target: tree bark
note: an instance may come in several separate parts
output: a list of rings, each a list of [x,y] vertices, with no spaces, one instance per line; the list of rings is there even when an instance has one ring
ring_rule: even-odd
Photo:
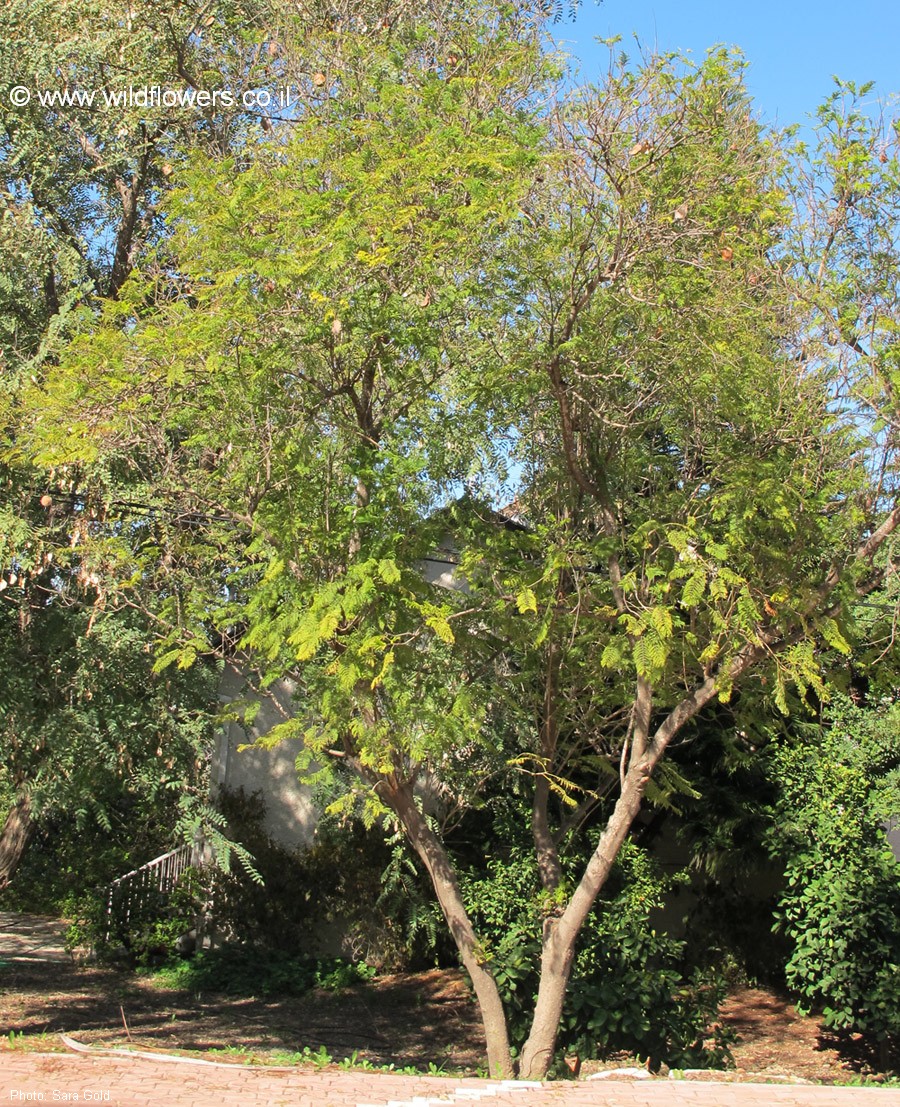
[[[384,797],[400,819],[409,840],[428,872],[443,913],[475,992],[483,1022],[490,1075],[496,1078],[510,1078],[514,1075],[505,1013],[496,983],[484,965],[484,959],[480,944],[469,919],[452,865],[441,842],[415,804],[411,785],[386,783]]]
[[[24,855],[36,825],[31,813],[31,801],[28,793],[22,793],[9,812],[0,836],[0,890],[4,889],[10,882]]]

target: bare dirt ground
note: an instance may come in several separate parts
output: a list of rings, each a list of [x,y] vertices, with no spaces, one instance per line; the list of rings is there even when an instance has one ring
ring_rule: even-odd
[[[58,1036],[63,1031],[92,1046],[136,1046],[159,1050],[226,1051],[237,1060],[286,1060],[283,1054],[323,1048],[336,1061],[356,1054],[357,1062],[475,1073],[483,1063],[479,1022],[461,974],[441,971],[380,977],[377,981],[335,993],[317,990],[300,997],[245,998],[167,990],[129,973],[96,966],[79,967],[66,962],[12,961],[0,966],[0,1025],[8,1036],[5,1048],[51,1050],[63,1047]],[[800,1016],[790,1002],[769,991],[745,988],[735,991],[722,1010],[722,1020],[738,1033],[733,1051],[737,1079],[786,1077],[819,1083],[839,1083],[877,1070],[877,1061],[858,1040],[842,1044],[824,1034],[816,1018]]]
[[[460,974],[440,971],[380,977],[377,982],[334,993],[317,989],[301,997],[237,997],[214,994],[197,994],[161,988],[144,978],[106,968],[32,962],[28,964],[10,963],[0,971],[0,1025],[10,1031],[17,1046],[31,1038],[35,1048],[56,1048],[61,1031],[91,1045],[137,1045],[154,1049],[229,1050],[264,1059],[268,1053],[323,1049],[337,1061],[356,1052],[360,1059],[376,1065],[416,1066],[427,1070],[429,1064],[455,1070],[475,1071],[481,1064],[482,1046],[476,1013]]]
[[[856,1076],[871,1076],[877,1080],[883,1057],[858,1034],[841,1038],[826,1030],[817,1018],[799,1015],[790,1000],[769,990],[742,988],[734,991],[721,1010],[722,1021],[737,1033],[737,1041],[732,1050],[736,1069],[745,1073],[786,1074],[817,1082],[830,1083],[846,1081]],[[892,1062],[896,1067],[900,1058],[893,1058]]]

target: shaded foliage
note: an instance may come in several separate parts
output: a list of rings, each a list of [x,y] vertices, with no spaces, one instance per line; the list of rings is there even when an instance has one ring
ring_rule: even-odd
[[[884,819],[898,812],[898,775],[900,768],[896,705],[865,711],[839,700],[827,713],[820,732],[793,743],[780,743],[775,753],[774,772],[782,793],[770,845],[786,863],[787,887],[779,905],[780,924],[793,945],[786,969],[787,983],[801,994],[807,1007],[821,1008],[826,1025],[838,1031],[859,1031],[897,1045],[900,1038],[900,868],[885,838]]]

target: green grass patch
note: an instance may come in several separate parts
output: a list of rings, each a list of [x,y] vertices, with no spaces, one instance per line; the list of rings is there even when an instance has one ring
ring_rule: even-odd
[[[201,993],[212,992],[235,996],[281,995],[301,996],[316,987],[337,991],[367,982],[375,976],[375,970],[363,963],[356,963],[341,959],[313,959],[298,957],[284,952],[245,946],[224,946],[200,951],[188,960],[173,961],[146,974],[155,986]]]

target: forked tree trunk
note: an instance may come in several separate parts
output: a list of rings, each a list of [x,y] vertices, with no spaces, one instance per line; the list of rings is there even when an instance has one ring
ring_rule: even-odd
[[[545,925],[539,988],[531,1030],[521,1055],[518,1075],[525,1079],[540,1079],[545,1075],[553,1059],[565,997],[574,958],[576,941],[589,912],[606,881],[640,807],[651,775],[672,739],[717,693],[716,676],[710,675],[672,710],[650,738],[652,688],[646,680],[638,678],[634,709],[629,766],[623,780],[620,796],[581,879],[562,914],[557,919],[548,919]],[[754,662],[763,647],[753,644],[745,647],[732,662],[728,671],[733,680]]]
[[[475,991],[484,1027],[490,1076],[497,1078],[511,1078],[514,1072],[509,1043],[506,1017],[496,982],[484,966],[478,940],[468,916],[452,865],[440,840],[416,806],[411,785],[387,786],[385,797],[398,816],[411,844],[427,870],[448,926]]]
[[[12,878],[22,859],[35,828],[35,822],[31,813],[31,801],[28,793],[23,793],[15,802],[6,819],[3,829],[0,833],[0,890],[4,889]]]
[[[632,766],[626,776],[623,790],[583,876],[562,915],[545,921],[539,988],[531,1029],[520,1058],[518,1076],[523,1079],[541,1079],[546,1075],[554,1055],[566,992],[574,959],[577,938],[591,908],[606,881],[641,804],[649,774],[647,765]]]

